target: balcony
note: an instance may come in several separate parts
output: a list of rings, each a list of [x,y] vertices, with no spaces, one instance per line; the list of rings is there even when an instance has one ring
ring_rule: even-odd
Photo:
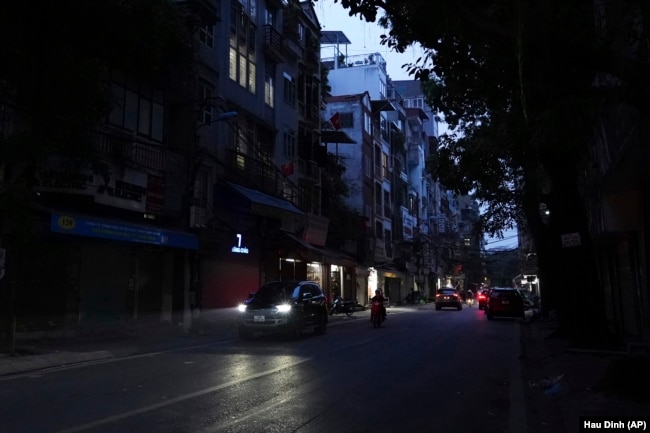
[[[264,46],[265,52],[269,57],[277,62],[282,62],[284,59],[284,44],[282,34],[275,29],[270,25],[265,25],[263,29],[264,31]]]
[[[163,159],[163,152],[159,145],[146,143],[141,141],[135,141],[135,134],[125,133],[111,133],[101,132],[96,134],[96,150],[100,156],[111,158],[127,165],[133,165],[137,167],[142,167],[158,171],[162,171],[164,166]]]
[[[213,25],[222,20],[221,15],[221,6],[219,1],[215,2],[208,0],[171,0],[171,2],[182,7],[198,16],[202,25]]]
[[[303,48],[299,41],[294,39],[290,37],[283,37],[284,42],[283,47],[284,47],[284,51],[287,55],[291,55],[295,60],[301,59],[303,56]]]
[[[302,188],[292,182],[282,175],[281,170],[270,162],[264,161],[242,153],[232,150],[228,150],[226,161],[224,161],[225,179],[262,192],[274,196],[283,198],[292,202],[300,208],[304,208],[304,204],[308,203],[309,199],[305,194]]]
[[[306,108],[306,116],[307,120],[313,123],[319,123],[321,119],[320,110],[319,105],[309,104]]]
[[[318,70],[320,63],[320,45],[315,49],[310,49],[306,50],[304,58],[304,64],[311,72],[315,72]]]
[[[298,169],[298,173],[305,177],[313,180],[317,183],[320,183],[320,179],[321,169],[315,161],[300,159],[298,159],[297,162]]]
[[[407,154],[407,162],[409,167],[415,167],[420,165],[423,161],[423,154],[421,146],[415,142],[409,144]]]

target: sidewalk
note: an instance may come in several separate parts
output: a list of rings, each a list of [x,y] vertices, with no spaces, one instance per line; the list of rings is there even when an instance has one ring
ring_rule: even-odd
[[[625,352],[577,350],[571,348],[567,339],[557,335],[557,324],[553,321],[536,321],[530,324],[521,324],[521,359],[523,368],[527,415],[529,433],[576,433],[580,431],[580,417],[605,416],[615,420],[625,416],[645,417],[645,421],[650,421],[650,389],[647,372],[650,361],[648,354],[630,354]]]
[[[238,312],[237,307],[216,309],[202,312],[199,318],[194,318],[192,330],[186,332],[178,325],[157,321],[141,323],[131,327],[125,326],[100,329],[93,333],[71,337],[57,338],[49,338],[31,334],[18,334],[16,343],[17,355],[0,354],[0,376],[22,373],[72,364],[124,357],[213,343],[238,338],[236,323]],[[368,317],[369,310],[357,311],[350,317],[343,314],[329,316],[329,326],[342,322]]]

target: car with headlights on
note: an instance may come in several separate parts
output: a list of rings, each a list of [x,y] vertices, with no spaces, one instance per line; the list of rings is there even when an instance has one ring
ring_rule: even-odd
[[[328,321],[328,312],[326,298],[318,283],[311,281],[277,281],[264,284],[245,301],[239,307],[238,333],[241,339],[249,339],[260,333],[265,334],[281,334],[298,339],[306,329],[312,328],[316,334],[325,334]]]
[[[454,288],[442,288],[437,290],[435,298],[435,309],[439,310],[443,308],[454,308],[458,310],[462,310],[462,301],[460,296]]]

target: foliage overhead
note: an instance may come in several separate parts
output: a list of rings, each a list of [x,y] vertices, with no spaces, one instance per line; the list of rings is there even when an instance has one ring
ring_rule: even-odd
[[[421,44],[425,54],[414,63],[403,65],[414,78],[423,82],[428,105],[441,113],[453,132],[441,138],[437,154],[429,163],[430,170],[444,186],[460,192],[473,191],[485,210],[480,221],[485,231],[499,237],[508,226],[521,221],[533,240],[540,274],[546,288],[542,307],[546,312],[557,309],[561,327],[575,341],[598,343],[612,330],[605,322],[604,291],[592,291],[602,284],[591,232],[593,220],[588,206],[597,206],[598,179],[590,153],[604,107],[621,107],[646,117],[650,115],[650,48],[647,31],[650,15],[650,1],[628,0],[607,2],[546,0],[340,0],[350,13],[378,23],[388,30],[381,42],[399,52],[414,44]],[[579,233],[582,243],[578,248],[562,248],[562,234]],[[574,305],[582,302],[585,307],[576,313]],[[542,215],[541,208],[550,209],[550,216]]]
[[[504,2],[500,0],[341,0],[341,5],[354,15],[369,21],[378,21],[387,31],[381,42],[401,53],[415,43],[422,46],[424,54],[417,62],[402,66],[416,79],[421,79],[430,107],[441,112],[454,133],[442,138],[439,153],[429,164],[433,173],[446,186],[459,192],[474,191],[489,211],[483,215],[486,231],[494,233],[532,215],[534,206],[559,178],[577,179],[593,132],[593,115],[605,98],[625,98],[640,106],[647,105],[650,90],[648,75],[647,51],[643,51],[643,35],[631,21],[638,16],[648,16],[649,6],[643,2],[621,2],[621,6],[611,5],[607,12],[619,20],[605,31],[596,24],[593,2],[571,2],[556,0]],[[604,76],[621,77],[617,88],[593,85]],[[631,48],[625,58],[618,49],[624,44]]]

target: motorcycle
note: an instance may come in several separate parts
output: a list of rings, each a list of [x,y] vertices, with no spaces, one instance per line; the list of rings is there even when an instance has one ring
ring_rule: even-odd
[[[468,298],[466,302],[468,306],[469,307],[471,308],[474,303],[474,298]]]
[[[383,312],[383,304],[378,301],[373,301],[371,305],[371,312],[370,319],[372,324],[374,328],[379,328],[384,320],[385,320]]]
[[[530,299],[523,299],[524,314],[523,319],[525,323],[530,323],[540,317],[540,310],[537,304],[536,300]]]
[[[339,296],[336,296],[331,304],[329,314],[331,315],[340,313],[344,313],[348,316],[351,316],[353,314],[355,306],[355,302],[351,301],[347,301]]]

